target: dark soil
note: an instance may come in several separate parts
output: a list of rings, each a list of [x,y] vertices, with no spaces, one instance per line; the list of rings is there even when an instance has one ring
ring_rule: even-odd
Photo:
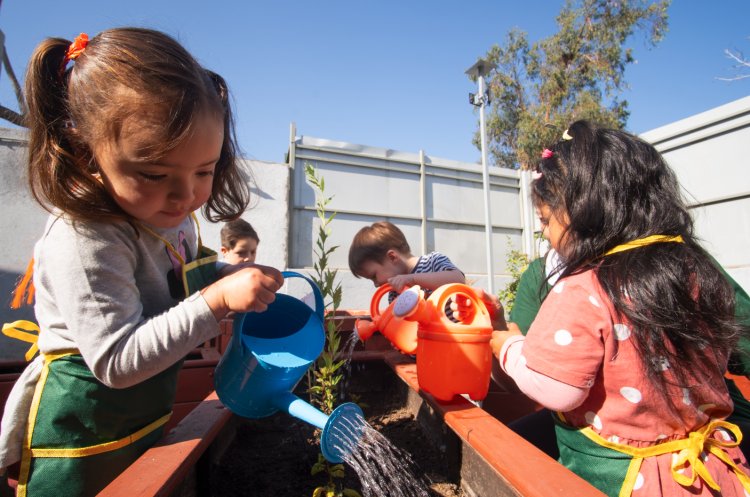
[[[315,428],[284,413],[278,413],[272,416],[258,420],[241,420],[234,440],[225,453],[216,471],[212,495],[224,497],[247,495],[290,497],[312,496],[314,489],[327,483],[326,474],[311,475],[311,470],[318,457],[319,451]],[[362,392],[360,403],[369,424],[385,436],[395,446],[411,455],[417,467],[416,473],[429,481],[429,495],[443,497],[465,497],[457,482],[446,476],[457,473],[446,466],[445,459],[439,451],[431,445],[412,415],[404,406],[402,399],[395,398],[387,385],[380,392]],[[353,469],[347,466],[344,486],[362,492],[359,480]]]

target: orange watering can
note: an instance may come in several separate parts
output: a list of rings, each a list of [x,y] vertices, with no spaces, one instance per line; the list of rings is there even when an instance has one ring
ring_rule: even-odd
[[[412,321],[408,321],[394,315],[394,307],[398,299],[394,300],[381,314],[380,309],[380,303],[383,297],[394,289],[389,285],[385,283],[377,289],[371,300],[370,311],[371,321],[359,319],[355,320],[355,330],[362,341],[366,341],[377,331],[387,338],[392,344],[402,352],[408,354],[414,354],[417,349],[417,332],[418,324]]]
[[[481,298],[481,292],[463,284],[449,284],[439,287],[426,300],[420,286],[414,286],[405,291],[392,303],[394,318],[418,324],[418,344],[416,356],[418,382],[421,389],[442,401],[450,401],[455,395],[468,394],[471,399],[477,401],[484,399],[488,393],[492,363],[492,352],[489,344],[492,334],[491,316]],[[457,303],[459,312],[454,313],[454,321],[446,315],[446,305],[450,299]]]

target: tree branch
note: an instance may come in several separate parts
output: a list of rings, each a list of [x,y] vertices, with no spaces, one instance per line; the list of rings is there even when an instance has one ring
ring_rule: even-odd
[[[14,90],[21,114],[25,114],[26,109],[24,97],[21,88],[10,63],[5,47],[3,47],[3,58],[2,62],[8,76],[9,77]]]
[[[740,52],[733,52],[729,49],[725,49],[725,53],[728,58],[732,59],[737,62],[739,66],[750,67],[750,61],[745,60]]]
[[[736,68],[750,68],[750,61],[745,59],[741,52],[734,52],[726,48],[724,51],[727,57],[731,59],[737,63]],[[723,81],[735,81],[750,78],[750,74],[745,74],[730,78],[723,78],[717,77],[716,79]]]
[[[0,119],[4,119],[10,122],[19,126],[25,126],[24,121],[23,115],[8,108],[0,104]]]

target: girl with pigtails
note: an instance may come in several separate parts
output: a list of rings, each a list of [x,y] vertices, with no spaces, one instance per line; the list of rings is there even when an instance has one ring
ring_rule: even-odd
[[[36,47],[26,77],[29,137],[28,177],[32,194],[51,214],[34,251],[32,268],[39,355],[27,366],[8,398],[0,430],[0,466],[18,481],[18,496],[94,496],[158,439],[172,411],[178,370],[184,357],[198,345],[220,334],[218,322],[229,312],[264,311],[284,280],[277,269],[253,265],[217,268],[216,254],[202,245],[195,211],[200,209],[211,222],[235,219],[247,208],[249,192],[238,171],[231,110],[225,80],[200,66],[178,42],[162,33],[137,27],[106,30],[91,39],[83,33],[73,41],[50,38]]]
[[[547,240],[566,263],[524,338],[512,323],[509,330],[494,332],[491,344],[502,368],[528,396],[555,412],[556,431],[561,463],[610,496],[741,496],[750,494],[750,470],[738,446],[743,433],[726,419],[734,409],[724,379],[730,354],[748,330],[735,319],[733,289],[694,235],[692,220],[682,200],[675,175],[654,147],[630,134],[579,121],[572,124],[557,143],[543,152],[532,183],[532,193]]]

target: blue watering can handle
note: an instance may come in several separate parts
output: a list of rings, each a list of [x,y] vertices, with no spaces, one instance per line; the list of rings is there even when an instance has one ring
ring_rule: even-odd
[[[323,298],[319,288],[314,281],[307,277],[299,273],[291,271],[283,271],[282,274],[283,278],[297,277],[301,278],[305,280],[309,283],[313,290],[315,301],[315,311],[322,323],[324,320],[324,307]]]

